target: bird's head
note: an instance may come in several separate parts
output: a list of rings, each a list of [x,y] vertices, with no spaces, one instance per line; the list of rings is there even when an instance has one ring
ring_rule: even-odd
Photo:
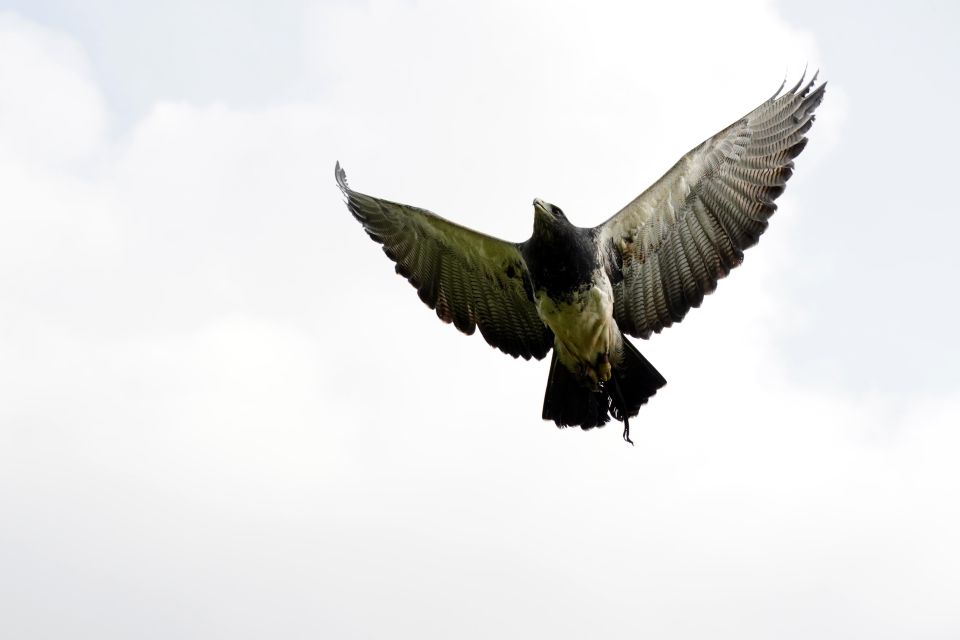
[[[539,228],[544,230],[570,224],[560,208],[554,205],[535,197],[533,203],[535,216],[534,221],[535,229]]]

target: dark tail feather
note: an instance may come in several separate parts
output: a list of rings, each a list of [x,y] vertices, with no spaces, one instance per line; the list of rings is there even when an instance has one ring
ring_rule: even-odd
[[[608,409],[608,398],[605,391],[592,391],[587,387],[565,366],[558,362],[556,351],[554,351],[545,396],[542,417],[546,420],[552,420],[559,426],[579,426],[584,429],[588,429],[606,424],[609,420]]]
[[[579,426],[584,429],[602,426],[608,422],[611,415],[615,419],[626,423],[629,418],[637,415],[641,406],[661,388],[666,384],[666,380],[624,336],[621,358],[613,367],[613,378],[598,391],[594,391],[580,381],[576,375],[558,362],[555,350],[553,354],[543,409],[543,419],[553,421],[559,426]],[[625,438],[630,437],[628,428],[625,432]]]
[[[619,389],[621,398],[612,396],[610,409],[614,418],[620,421],[637,415],[641,406],[647,402],[656,392],[666,384],[666,380],[630,342],[623,336],[622,362],[613,368],[613,374],[615,381],[611,380]]]

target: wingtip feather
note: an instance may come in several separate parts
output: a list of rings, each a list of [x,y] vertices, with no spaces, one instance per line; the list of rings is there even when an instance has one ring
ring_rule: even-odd
[[[805,81],[808,70],[808,65],[805,65],[804,70],[798,82],[788,93],[792,95],[797,93],[801,86],[803,86]]]
[[[335,178],[339,187],[342,191],[346,193],[350,190],[347,180],[345,172],[337,160],[335,167]]]
[[[789,74],[789,70],[787,70],[783,79],[781,84],[773,94],[768,100],[768,102],[776,99],[780,94],[786,84],[787,78]]]

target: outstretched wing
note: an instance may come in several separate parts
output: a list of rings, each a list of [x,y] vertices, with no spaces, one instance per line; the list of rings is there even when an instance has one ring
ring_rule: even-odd
[[[717,281],[742,262],[743,250],[757,243],[776,207],[773,201],[782,193],[793,171],[793,159],[803,150],[814,119],[813,113],[822,100],[826,83],[814,88],[816,73],[808,83],[801,82],[781,95],[780,91],[753,111],[687,153],[670,171],[613,217],[595,229],[615,293],[615,318],[622,331],[642,338],[680,321],[690,308],[699,306],[704,296],[715,289]]]
[[[348,207],[374,241],[380,243],[387,256],[396,263],[396,271],[407,279],[417,289],[421,299],[445,322],[451,322],[464,333],[471,334],[478,328],[489,344],[515,357],[542,359],[553,345],[553,334],[540,319],[534,305],[528,272],[517,246],[452,223],[426,210],[375,198],[350,189],[338,162],[335,171],[338,184],[346,197]]]

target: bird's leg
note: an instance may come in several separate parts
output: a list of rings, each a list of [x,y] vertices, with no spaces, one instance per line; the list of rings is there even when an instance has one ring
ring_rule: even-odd
[[[612,367],[608,353],[600,353],[597,358],[597,376],[601,381],[606,382],[610,380],[612,376]]]
[[[585,362],[581,362],[579,370],[581,378],[588,383],[589,388],[593,391],[600,391],[611,378],[612,374],[612,367],[608,355],[604,353],[599,353],[594,364],[592,365]]]
[[[584,385],[592,391],[598,391],[600,388],[600,383],[595,368],[584,362],[580,362],[578,372],[579,376]]]
[[[633,446],[634,442],[630,438],[629,416],[627,414],[625,406],[626,404],[620,389],[616,376],[611,376],[613,395],[612,397],[616,403],[624,422],[624,428],[622,436],[624,440]]]

